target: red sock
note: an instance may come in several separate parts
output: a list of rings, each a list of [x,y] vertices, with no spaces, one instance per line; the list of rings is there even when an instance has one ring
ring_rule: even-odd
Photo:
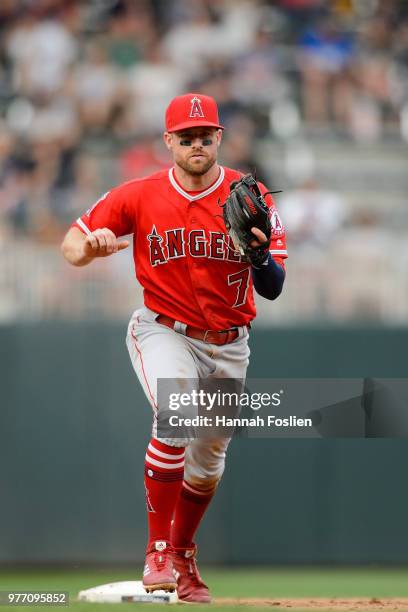
[[[171,522],[183,482],[185,448],[169,446],[153,438],[148,446],[145,458],[145,482],[147,511],[148,515],[149,545],[155,541],[170,541]]]
[[[202,493],[184,481],[175,510],[175,514],[171,532],[171,543],[176,548],[188,548],[192,546],[195,533],[215,493],[215,489],[209,492]]]

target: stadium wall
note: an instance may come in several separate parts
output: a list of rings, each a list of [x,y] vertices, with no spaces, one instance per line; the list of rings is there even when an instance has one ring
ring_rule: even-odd
[[[131,367],[124,342],[125,324],[48,322],[43,324],[0,327],[2,395],[0,417],[1,446],[0,563],[21,563],[142,562],[145,544],[143,460],[150,429],[150,410]],[[325,440],[261,440],[237,439],[231,443],[225,476],[197,541],[205,542],[200,555],[202,562],[247,564],[278,563],[408,563],[407,531],[408,501],[406,482],[408,443],[405,439]],[[408,341],[408,329],[330,328],[295,328],[274,330],[254,329],[251,342],[252,352],[250,377],[403,377],[407,375],[406,348]]]

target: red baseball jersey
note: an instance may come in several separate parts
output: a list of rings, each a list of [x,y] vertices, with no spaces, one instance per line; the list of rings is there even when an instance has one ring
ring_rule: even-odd
[[[133,233],[133,248],[136,276],[143,288],[145,305],[154,311],[197,328],[219,330],[247,324],[256,316],[253,292],[250,263],[243,261],[226,232],[220,205],[229,194],[231,182],[239,179],[242,175],[237,171],[221,166],[219,177],[210,187],[200,192],[186,192],[175,178],[174,169],[160,171],[148,177],[129,181],[109,191],[73,224],[86,234],[100,228],[108,228],[118,237]],[[272,228],[270,251],[276,262],[282,265],[287,255],[284,229],[272,198],[269,194],[265,199],[270,209]],[[259,183],[262,194],[267,191],[265,185]]]

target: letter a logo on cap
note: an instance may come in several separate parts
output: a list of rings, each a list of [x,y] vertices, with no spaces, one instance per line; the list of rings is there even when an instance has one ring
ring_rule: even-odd
[[[201,105],[201,100],[197,97],[196,96],[191,99],[191,105],[190,118],[199,117],[204,118],[204,114]]]

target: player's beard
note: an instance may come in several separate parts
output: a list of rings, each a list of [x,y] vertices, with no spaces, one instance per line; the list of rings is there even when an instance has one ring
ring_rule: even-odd
[[[198,164],[193,162],[189,159],[185,160],[183,159],[175,161],[184,171],[192,176],[201,176],[207,173],[210,169],[216,162],[216,158],[211,156],[204,160]]]

